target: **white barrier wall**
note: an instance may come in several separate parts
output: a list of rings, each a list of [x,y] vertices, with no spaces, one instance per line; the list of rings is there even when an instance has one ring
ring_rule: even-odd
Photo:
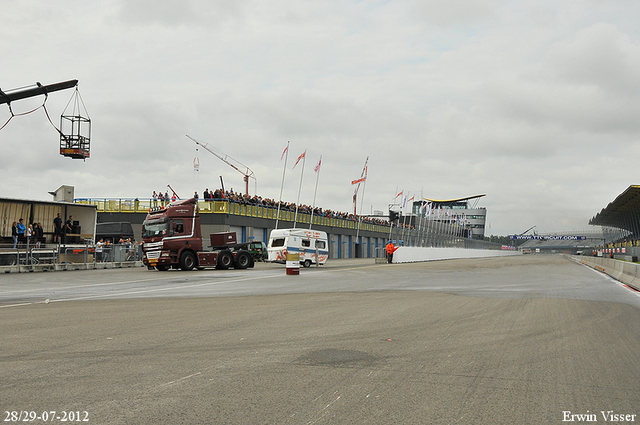
[[[600,257],[595,257],[585,256],[583,257],[578,257],[580,262],[602,272],[623,283],[633,287],[635,289],[640,290],[640,264]]]
[[[468,249],[460,248],[429,247],[399,247],[395,252],[393,256],[393,263],[419,262],[452,259],[473,258],[496,257],[505,256],[522,255],[520,251],[500,250]]]

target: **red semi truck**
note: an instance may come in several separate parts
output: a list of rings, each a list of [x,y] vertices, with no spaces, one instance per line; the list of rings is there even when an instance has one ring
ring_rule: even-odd
[[[250,252],[246,249],[249,244],[236,242],[235,232],[214,233],[210,235],[212,250],[203,252],[203,242],[202,238],[199,213],[196,199],[192,199],[175,201],[165,207],[152,207],[142,225],[143,241],[143,262],[149,268],[165,271],[171,268],[179,268],[183,270],[191,270],[195,268],[214,267],[218,269],[227,269],[231,267],[238,269],[244,269],[254,266],[254,260]]]

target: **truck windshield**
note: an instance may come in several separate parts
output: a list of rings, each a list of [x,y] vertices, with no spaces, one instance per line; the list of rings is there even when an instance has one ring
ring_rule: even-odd
[[[159,236],[167,235],[168,226],[168,222],[166,218],[155,220],[145,220],[143,223],[143,237],[148,238]]]

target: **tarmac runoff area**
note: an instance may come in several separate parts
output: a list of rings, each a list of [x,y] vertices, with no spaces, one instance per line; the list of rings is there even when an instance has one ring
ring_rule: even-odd
[[[623,285],[562,255],[525,256],[399,264],[374,264],[373,260],[335,260],[320,268],[300,269],[300,276],[287,276],[283,265],[259,264],[254,270],[149,272],[146,268],[10,274],[0,275],[0,412],[4,421],[12,422],[13,413],[35,412],[35,423],[43,423],[43,411],[57,423],[71,412],[91,424],[344,424],[556,424],[581,422],[614,423],[640,423],[640,295]]]

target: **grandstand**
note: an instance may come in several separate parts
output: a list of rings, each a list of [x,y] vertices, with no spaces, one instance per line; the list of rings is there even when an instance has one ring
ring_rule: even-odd
[[[600,230],[595,230],[575,232],[561,232],[542,235],[536,235],[518,246],[519,249],[525,252],[558,253],[579,254],[587,252],[590,253],[597,248],[620,237],[621,233],[617,229],[603,228]]]
[[[640,185],[631,185],[622,193],[592,218],[589,222],[590,225],[597,225],[607,227],[616,237],[606,241],[603,248],[604,254],[609,254],[615,257],[623,257],[627,259],[637,258],[640,254]]]
[[[628,188],[606,207],[604,208],[589,221],[589,225],[597,225],[610,227],[627,231],[627,233],[624,237],[630,240],[635,240],[639,239],[640,231],[640,186],[633,185]]]
[[[631,261],[640,255],[640,185],[631,185],[590,220],[588,224],[594,226],[599,226],[599,230],[565,233],[558,233],[529,240],[519,246],[520,249],[529,251],[578,253],[582,252],[588,255],[602,255]],[[579,240],[555,237],[553,236],[585,236],[585,240]]]

